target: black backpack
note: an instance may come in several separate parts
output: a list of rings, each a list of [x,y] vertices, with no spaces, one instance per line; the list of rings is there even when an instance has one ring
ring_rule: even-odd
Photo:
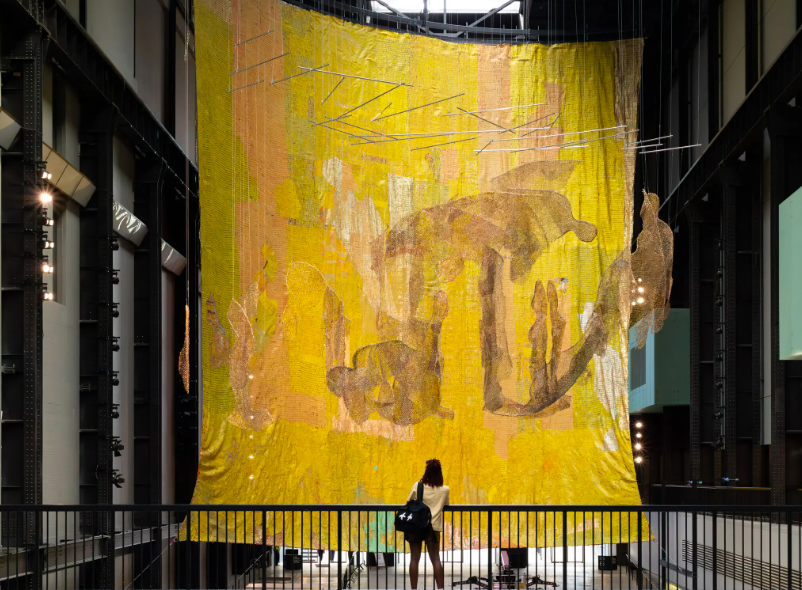
[[[419,482],[417,488],[417,499],[408,501],[404,508],[398,511],[395,518],[395,529],[402,532],[413,535],[422,539],[428,537],[432,530],[431,521],[431,512],[429,507],[423,503],[423,483]]]

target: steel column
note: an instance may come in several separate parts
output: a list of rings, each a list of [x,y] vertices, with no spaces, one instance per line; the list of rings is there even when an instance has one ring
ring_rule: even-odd
[[[40,176],[42,155],[42,86],[45,39],[41,27],[31,27],[7,49],[3,47],[4,57],[13,70],[7,74],[9,79],[18,78],[5,88],[23,126],[12,156],[4,159],[3,173],[2,218],[3,245],[2,253],[3,385],[2,456],[2,503],[19,501],[27,505],[42,504],[42,327],[43,294],[42,255],[43,221],[46,216],[40,197]],[[41,528],[34,512],[14,519],[4,519],[4,533],[11,544],[26,548],[32,574],[24,579],[25,586],[33,588],[41,587],[41,564],[39,548]],[[30,8],[41,12],[39,2],[31,1]]]
[[[81,104],[81,170],[95,181],[96,190],[86,207],[81,212],[81,299],[80,303],[82,382],[87,381],[88,390],[82,393],[82,411],[96,416],[95,430],[82,427],[81,438],[81,496],[84,503],[113,504],[112,488],[114,478],[111,442],[113,434],[112,411],[114,385],[118,383],[113,367],[112,332],[113,290],[114,270],[112,266],[113,141],[119,113],[108,104],[86,101]],[[114,566],[113,551],[108,551],[109,558],[100,561],[97,571],[99,587],[111,588],[114,582]],[[95,533],[110,539],[114,532],[114,521],[112,513],[102,513],[92,527]],[[134,310],[120,310],[121,313],[132,313]]]
[[[700,311],[701,289],[701,267],[700,250],[701,246],[700,225],[690,214],[688,226],[690,234],[689,245],[689,303],[690,325],[690,389],[689,393],[690,427],[690,475],[693,487],[696,487],[701,477],[701,400],[700,341],[701,315]]]
[[[723,475],[729,479],[738,478],[737,459],[737,364],[736,336],[738,328],[737,321],[737,222],[739,191],[742,184],[741,175],[737,165],[727,165],[722,169],[722,206],[723,282],[724,287],[722,339],[724,358],[722,376],[724,407],[722,407],[724,455]]]
[[[138,504],[161,504],[162,472],[162,403],[162,322],[161,203],[165,174],[163,162],[154,158],[136,160],[134,214],[148,226],[148,232],[139,248],[135,252],[134,283],[134,378],[135,387],[134,408],[134,502]],[[144,576],[142,587],[157,588],[161,586],[160,571],[161,541],[146,544],[141,551],[141,558],[134,571],[134,576]],[[161,525],[158,515],[143,513],[134,525],[154,529]]]

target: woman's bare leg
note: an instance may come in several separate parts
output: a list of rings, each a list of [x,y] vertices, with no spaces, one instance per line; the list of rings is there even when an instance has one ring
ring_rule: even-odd
[[[418,568],[422,550],[422,541],[408,541],[411,551],[411,558],[409,566],[410,584],[412,590],[417,590],[418,574]]]
[[[426,545],[430,560],[433,566],[433,572],[435,581],[437,588],[442,590],[444,587],[444,569],[440,559],[439,546],[440,535],[436,532],[433,536],[432,542],[427,541]]]

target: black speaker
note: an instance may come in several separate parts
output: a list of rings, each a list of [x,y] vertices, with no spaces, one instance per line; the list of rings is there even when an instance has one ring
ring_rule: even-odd
[[[377,554],[372,552],[368,552],[367,557],[367,567],[378,567]],[[393,553],[382,553],[383,558],[385,567],[393,567],[395,554]]]
[[[598,571],[611,571],[617,569],[617,560],[616,556],[607,556],[600,555],[598,558]]]
[[[284,549],[284,561],[283,566],[285,570],[300,570],[302,567],[302,556],[299,549]]]

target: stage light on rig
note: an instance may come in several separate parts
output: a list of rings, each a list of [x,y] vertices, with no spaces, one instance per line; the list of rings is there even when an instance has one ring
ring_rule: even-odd
[[[642,452],[644,448],[642,441],[643,435],[642,431],[644,427],[643,421],[639,420],[634,423],[635,432],[634,434],[635,438],[635,442],[633,446],[634,451],[640,453],[634,457],[634,461],[638,466],[643,462],[644,458]]]
[[[40,193],[39,198],[40,196],[40,201],[44,204],[51,203],[53,199],[52,195],[44,191]]]

